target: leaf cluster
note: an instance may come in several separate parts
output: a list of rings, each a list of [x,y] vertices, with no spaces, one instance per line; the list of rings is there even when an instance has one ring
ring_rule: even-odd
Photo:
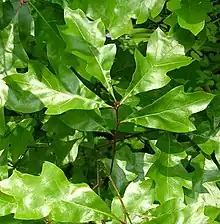
[[[203,0],[125,0],[91,0],[5,0],[0,3],[0,223],[10,224],[37,223],[35,224],[52,223],[167,224],[184,223],[182,224],[220,224],[220,54],[220,5],[219,1]]]

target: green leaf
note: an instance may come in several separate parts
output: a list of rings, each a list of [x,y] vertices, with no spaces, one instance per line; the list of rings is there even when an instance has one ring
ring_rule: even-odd
[[[220,122],[220,104],[218,104],[218,103],[220,99],[220,95],[216,95],[216,96],[212,101],[209,106],[207,112],[210,119],[213,120],[213,125],[215,129],[219,126]]]
[[[206,206],[210,206],[215,207],[219,209],[219,213],[220,211],[220,191],[216,184],[217,183],[212,182],[208,183],[209,182],[203,183],[203,185],[207,191],[208,192],[202,193],[199,195],[199,199],[197,200],[200,200],[204,202]]]
[[[107,105],[93,93],[86,88],[75,76],[72,72],[73,80],[77,81],[74,84],[76,88],[73,94],[66,89],[65,89],[61,82],[45,67],[39,63],[35,62],[32,62],[29,67],[29,72],[26,74],[14,74],[6,77],[5,80],[9,87],[14,91],[18,91],[20,87],[21,94],[23,91],[28,92],[35,97],[47,107],[46,114],[60,114],[66,111],[73,109],[83,109],[87,110],[96,108]],[[30,112],[29,105],[26,104],[21,107],[16,108],[17,105],[13,102],[14,100],[14,95],[9,93],[9,99],[8,105],[16,110],[20,109],[23,112]],[[42,109],[40,104],[37,109],[34,102],[34,111],[33,112]]]
[[[59,119],[71,128],[76,129],[82,131],[89,131],[106,132],[110,132],[104,127],[106,126],[105,122],[102,118],[102,117],[97,114],[93,109],[93,111],[89,110],[71,110],[59,116]]]
[[[135,54],[136,68],[134,75],[133,73],[133,78],[121,102],[122,103],[126,102],[130,97],[139,93],[148,91],[160,88],[166,85],[170,80],[166,73],[180,67],[185,66],[191,63],[191,58],[184,56],[184,49],[173,37],[167,36],[158,28],[152,35],[148,43],[147,52],[146,58],[141,55],[137,50]]]
[[[154,199],[154,193],[153,195],[154,190],[152,187],[152,181],[148,179],[141,182],[131,182],[126,189],[124,195],[122,199],[129,216],[132,221],[138,220],[138,222],[142,221],[143,214],[149,209],[150,209],[153,203]],[[121,203],[118,197],[115,197],[112,202],[111,207],[113,213],[118,216],[119,219],[123,220],[123,210],[121,206]]]
[[[13,24],[8,25],[4,30],[0,31],[0,76],[4,76],[13,71],[14,72],[16,68],[23,68],[27,66],[28,57],[27,56],[20,41],[18,30],[18,24],[16,20],[15,20]]]
[[[202,21],[198,23],[194,24],[186,23],[188,22],[184,21],[181,17],[178,17],[178,21],[179,25],[183,28],[191,31],[195,36],[199,34],[203,29],[205,25],[205,20]]]
[[[8,26],[12,19],[14,14],[14,10],[12,5],[10,1],[7,1],[3,2],[3,0],[0,4],[0,30],[2,30],[6,27]]]
[[[143,23],[149,18],[147,17],[155,18],[162,10],[165,3],[165,0],[157,0],[151,1],[145,0],[141,2],[138,8],[137,9],[136,13],[137,19],[137,23]]]
[[[197,35],[204,28],[206,15],[210,10],[211,9],[211,5],[210,0],[202,0],[204,1],[196,0],[170,0],[168,3],[168,9],[174,12],[175,12],[178,17],[178,22],[181,27],[189,30],[195,35]],[[198,9],[199,6],[199,11]]]
[[[0,150],[0,180],[4,179],[8,177],[8,151],[7,144],[5,140],[0,138],[1,149]]]
[[[158,149],[154,146],[155,142],[151,144],[153,148],[157,153],[159,157],[156,161],[151,167],[147,175],[149,177],[154,180],[156,184],[155,189],[155,198],[160,202],[164,202],[173,198],[179,197],[183,202],[184,198],[183,186],[190,189],[191,187],[191,178],[180,162],[187,156],[185,152],[173,154],[175,149],[175,145],[171,143],[172,141],[169,137],[165,145],[163,145],[159,142],[156,144],[161,148],[167,148],[166,153],[158,151]]]
[[[185,93],[182,85],[173,89],[161,97],[151,104],[146,106],[140,110],[132,114],[122,122],[129,122],[144,126],[146,127],[155,128],[166,130],[174,132],[187,132],[195,130],[194,125],[190,122],[189,117],[192,114],[196,113],[205,109],[211,101],[214,95],[202,92],[189,93]]]
[[[93,76],[102,82],[102,83],[111,94],[114,98],[113,90],[111,84],[110,70],[113,63],[116,51],[116,46],[113,44],[104,45],[105,39],[105,28],[103,23],[99,20],[92,22],[88,20],[82,10],[72,10],[66,7],[64,13],[66,25],[59,27],[60,32],[67,45],[67,51],[72,53],[86,61],[87,65],[85,70],[92,76]]]
[[[107,1],[102,1],[100,6],[100,1],[98,0],[91,1],[93,2],[84,3],[85,9],[83,10],[87,11],[87,15],[91,18],[96,19],[101,18],[105,25],[108,29],[112,38],[115,39],[123,35],[124,34],[128,34],[132,28],[131,18],[137,18],[137,23],[142,23],[146,21],[150,17],[154,18],[160,13],[165,3],[165,0],[157,0],[151,1],[143,0],[145,1],[139,0],[128,0],[125,4],[119,0]],[[70,5],[75,8],[79,7],[79,1],[74,1],[77,2]]]
[[[30,220],[32,221],[26,221],[22,220],[14,219],[12,215],[8,215],[6,216],[0,217],[0,223],[3,224],[44,224],[46,223],[42,220],[38,221]]]
[[[178,142],[174,136],[169,133],[165,133],[164,135],[160,136],[157,142],[156,146],[162,151],[169,154],[181,153],[181,152],[185,151],[185,149],[182,144]]]
[[[1,192],[0,193],[0,216],[4,216],[12,213],[16,210],[16,204],[15,199],[11,196],[4,194]]]
[[[105,217],[109,217],[114,218],[106,204],[85,184],[71,184],[66,178],[62,171],[52,163],[45,162],[40,176],[35,176],[27,174],[23,174],[17,171],[14,171],[12,176],[9,178],[0,182],[0,191],[13,197],[17,205],[14,217],[17,219],[39,219],[49,215],[54,221],[63,222],[79,222],[100,221]],[[63,216],[64,212],[66,216]]]
[[[65,164],[73,163],[76,159],[78,154],[78,150],[79,146],[83,140],[83,136],[81,132],[76,131],[76,132],[73,137],[74,141],[73,142],[72,140],[73,144],[70,150],[62,162],[62,165],[67,165]]]
[[[140,224],[156,224],[177,223],[185,223],[189,224],[200,223],[207,223],[208,219],[209,218],[204,215],[204,207],[202,203],[196,203],[192,205],[186,206],[185,206],[181,200],[176,198],[165,202],[160,205],[157,207],[150,210],[146,213],[146,220],[151,219],[148,221],[143,222]]]
[[[207,154],[211,155],[210,154],[214,151],[217,153],[219,153],[220,151],[220,131],[215,134],[211,136],[210,137],[208,140],[203,143],[197,145],[203,150],[201,151],[203,151]]]
[[[137,152],[139,153],[132,153],[128,146],[124,146],[119,150],[116,153],[112,171],[112,177],[114,180],[119,190],[124,190],[127,185],[130,181],[137,180],[143,180],[147,173],[150,168],[157,158],[157,155],[152,155],[145,153]],[[104,163],[108,171],[109,169],[110,171],[111,164],[111,160],[106,158],[105,160],[104,158]]]
[[[15,127],[9,135],[8,137],[10,144],[10,151],[11,157],[13,162],[16,162],[21,155],[27,150],[27,146],[30,145],[34,144],[33,131],[33,123],[34,123],[32,119],[25,119]],[[18,143],[19,141],[19,145]]]
[[[196,156],[196,157],[192,159],[190,164],[194,167],[194,170],[192,174],[193,176],[192,181],[193,179],[194,185],[194,191],[199,192],[204,189],[202,185],[203,184],[207,182],[215,182],[220,181],[220,173],[217,166],[216,165],[212,160],[208,159],[206,159],[202,153],[201,153]]]
[[[8,94],[8,87],[5,82],[1,79],[1,76],[0,78],[0,135],[4,135],[5,129],[4,111],[4,106],[7,100]]]
[[[210,11],[211,7],[211,5],[210,0],[202,0],[204,1],[196,0],[170,0],[168,4],[168,8],[172,11],[175,11],[176,14],[187,22],[193,24],[198,23],[204,20],[206,16],[206,14]],[[199,11],[198,9],[199,6]]]

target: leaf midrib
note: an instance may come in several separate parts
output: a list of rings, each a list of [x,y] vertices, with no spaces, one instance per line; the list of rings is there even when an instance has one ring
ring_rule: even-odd
[[[182,62],[186,62],[188,60],[181,60],[180,62],[180,60],[176,62],[163,63],[157,64],[151,64],[150,61],[148,61],[151,67],[150,68],[147,73],[143,76],[142,77],[135,85],[125,96],[123,99],[122,98],[121,104],[128,98],[133,91],[140,83],[141,81],[142,83],[142,80],[156,68],[165,67],[163,66],[169,65],[178,64]],[[165,77],[169,78],[166,74]],[[183,55],[178,55],[181,56],[185,56]],[[167,72],[166,70],[165,73]]]
[[[204,101],[204,99],[200,99],[200,100],[195,101],[189,104],[185,104],[185,105],[178,108],[174,108],[167,110],[166,110],[159,112],[147,115],[146,115],[135,117],[130,118],[123,121],[123,122],[132,120],[138,118],[148,117],[157,115],[169,112],[171,111],[180,110],[185,107],[191,106],[192,105],[196,103]],[[152,105],[152,104],[148,106],[147,107],[153,106]],[[145,109],[144,107],[142,110]],[[133,114],[135,114],[134,112]]]

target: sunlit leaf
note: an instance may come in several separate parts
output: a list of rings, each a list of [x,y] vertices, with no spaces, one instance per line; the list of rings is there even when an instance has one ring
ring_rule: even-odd
[[[61,34],[65,41],[67,45],[67,50],[72,53],[81,58],[87,62],[86,70],[90,75],[95,77],[102,82],[102,83],[110,93],[114,96],[111,84],[110,70],[113,63],[115,54],[116,52],[116,48],[114,44],[104,45],[105,39],[105,28],[103,23],[99,20],[92,22],[87,19],[84,13],[80,10],[76,10],[74,11],[66,7],[64,13],[65,17],[66,25],[59,27]]]
[[[78,82],[73,84],[77,87],[76,88],[74,93],[68,92],[59,80],[45,67],[38,63],[34,62],[30,65],[30,71],[26,74],[14,74],[5,78],[6,83],[8,84],[11,89],[14,89],[14,92],[9,92],[9,100],[8,105],[12,108],[17,106],[14,101],[15,97],[16,87],[21,89],[21,93],[25,91],[29,93],[39,100],[38,101],[42,102],[47,109],[47,114],[60,114],[66,111],[73,109],[93,109],[105,104],[94,94],[90,91],[75,77],[75,81]],[[29,105],[26,104],[22,107],[16,108],[23,112],[27,112]],[[35,110],[31,112],[41,109],[40,104],[38,108],[33,107]],[[75,75],[72,72],[73,80]]]
[[[4,76],[13,71],[14,72],[16,68],[23,68],[27,66],[27,64],[28,58],[26,53],[24,50],[22,45],[20,41],[18,30],[18,24],[16,20],[14,23],[7,26],[4,30],[0,31],[0,76]]]
[[[125,191],[124,195],[122,199],[131,220],[139,223],[139,222],[143,220],[142,218],[147,210],[151,208],[154,198],[154,190],[152,186],[152,181],[150,180],[145,180],[141,182],[133,182],[129,184]],[[122,209],[120,200],[116,197],[115,197],[112,202],[111,208],[113,213],[117,215],[122,221],[123,219],[123,209]]]
[[[191,114],[196,113],[205,109],[211,101],[214,95],[202,92],[189,93],[185,93],[183,88],[184,87],[180,86],[173,89],[163,96],[151,104],[136,112],[135,112],[128,117],[122,122],[130,122],[147,127],[161,129],[170,131],[175,132],[187,132],[195,130],[194,125],[190,122],[189,117]]]
[[[133,73],[133,78],[121,102],[122,103],[126,102],[132,96],[142,92],[148,91],[160,88],[166,85],[171,80],[166,74],[167,72],[186,65],[190,64],[191,60],[190,58],[185,56],[184,49],[174,38],[166,35],[158,28],[152,35],[148,43],[147,52],[146,57],[143,57],[137,50],[135,54],[136,68],[134,75]]]
[[[61,222],[78,222],[99,221],[105,217],[114,217],[109,210],[107,206],[86,184],[81,184],[75,185],[70,183],[60,169],[51,163],[45,162],[40,176],[35,176],[27,174],[23,174],[17,171],[16,170],[10,178],[0,182],[0,191],[1,191],[13,197],[17,205],[16,210],[12,212],[15,213],[15,218],[24,219],[39,219],[50,215],[52,219]],[[64,212],[66,215],[62,216]]]

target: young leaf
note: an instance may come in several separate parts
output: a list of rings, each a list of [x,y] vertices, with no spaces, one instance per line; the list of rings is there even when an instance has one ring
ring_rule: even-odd
[[[152,128],[156,128],[166,130],[173,132],[187,132],[195,130],[194,125],[190,122],[189,117],[192,114],[196,113],[205,109],[211,101],[213,99],[214,95],[208,93],[200,92],[189,93],[185,93],[183,86],[178,86],[170,91],[166,94],[151,104],[132,114],[126,119],[122,122],[130,122],[139,125]]]
[[[104,45],[105,39],[105,28],[103,23],[99,20],[92,22],[88,20],[83,11],[79,9],[74,11],[66,7],[64,13],[66,24],[65,26],[60,26],[59,29],[62,36],[66,43],[68,51],[74,54],[87,62],[86,71],[92,76],[93,76],[102,82],[102,83],[111,94],[114,98],[113,90],[111,84],[110,70],[113,63],[116,51],[116,46],[113,44]]]
[[[191,58],[185,56],[184,47],[179,44],[173,37],[167,36],[158,28],[152,35],[148,43],[147,52],[146,58],[144,57],[137,51],[135,53],[136,69],[131,82],[121,102],[122,103],[126,102],[129,98],[139,93],[156,89],[160,88],[166,85],[171,79],[166,75],[167,72],[187,65],[191,63]]]
[[[83,109],[87,110],[96,108],[107,105],[104,102],[88,89],[75,77],[74,73],[72,73],[73,78],[73,82],[76,81],[74,84],[76,88],[75,87],[75,92],[72,93],[65,89],[61,82],[45,67],[39,63],[35,62],[32,62],[29,67],[29,72],[26,74],[14,74],[5,78],[5,80],[9,87],[15,91],[19,91],[16,88],[17,85],[20,89],[21,88],[20,92],[26,91],[33,95],[42,102],[47,109],[46,114],[60,114],[66,111],[73,109]],[[10,93],[9,95],[9,100],[8,104],[12,109],[15,105],[13,103],[13,96],[10,102]],[[28,111],[29,105],[26,105]],[[26,110],[22,111],[26,113]]]
[[[110,211],[106,204],[85,184],[71,184],[66,178],[63,172],[53,164],[48,162],[45,162],[40,176],[35,176],[27,174],[23,174],[17,171],[14,171],[13,175],[9,178],[0,182],[0,191],[13,197],[17,206],[13,212],[16,219],[39,219],[50,215],[54,221],[63,222],[79,222],[100,221],[106,217],[110,217],[114,219],[114,215]]]

